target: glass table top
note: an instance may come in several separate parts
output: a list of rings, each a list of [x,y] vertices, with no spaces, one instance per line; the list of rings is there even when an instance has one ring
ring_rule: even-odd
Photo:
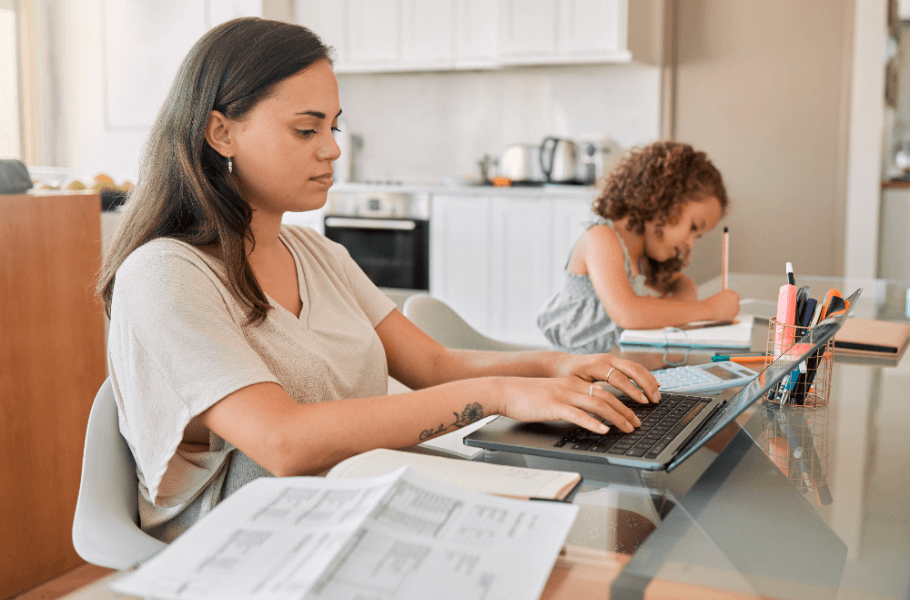
[[[581,508],[566,543],[627,554],[631,557],[613,584],[610,597],[634,597],[641,588],[660,582],[689,583],[771,598],[910,599],[910,465],[910,404],[905,398],[910,387],[910,360],[884,361],[839,357],[835,350],[828,405],[814,408],[786,406],[761,400],[672,473],[654,472],[487,451],[484,460],[580,472],[585,479],[572,501]],[[813,297],[821,297],[832,286],[847,295],[860,286],[864,291],[851,317],[908,322],[908,282],[798,277],[797,285],[811,285]],[[768,330],[766,316],[774,315],[781,276],[730,274],[730,284],[745,300],[741,311],[757,315],[752,350],[765,351]],[[613,352],[642,363],[652,370],[676,365],[709,362],[715,352],[622,348]],[[719,278],[700,286],[700,298],[720,290]],[[721,392],[730,398],[736,389]]]

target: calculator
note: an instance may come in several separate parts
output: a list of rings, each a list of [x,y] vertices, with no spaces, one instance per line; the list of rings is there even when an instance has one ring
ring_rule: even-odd
[[[652,372],[660,385],[660,392],[710,393],[733,387],[744,386],[759,374],[737,363],[729,361],[721,361],[689,366],[673,367]]]

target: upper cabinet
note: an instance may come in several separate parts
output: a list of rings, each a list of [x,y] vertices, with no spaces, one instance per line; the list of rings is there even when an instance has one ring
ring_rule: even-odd
[[[664,12],[664,0],[297,0],[294,5],[294,20],[314,30],[336,49],[335,70],[340,73],[425,70],[490,69],[513,65],[526,65],[627,62],[633,59],[658,65],[661,55],[659,48]]]

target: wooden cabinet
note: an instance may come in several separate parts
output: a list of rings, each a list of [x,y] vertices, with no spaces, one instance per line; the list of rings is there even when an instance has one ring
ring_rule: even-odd
[[[103,312],[92,291],[101,259],[100,197],[97,193],[77,194],[0,196],[0,427],[0,541],[0,598],[9,598],[82,563],[71,543],[71,529],[79,485],[86,424],[94,395],[106,377]]]
[[[546,341],[536,327],[536,314],[561,282],[562,270],[571,247],[592,217],[590,211],[591,199],[584,194],[524,193],[518,194],[494,193],[488,195],[442,194],[432,196],[430,293],[448,304],[471,325],[488,336],[509,342],[546,345]]]
[[[661,59],[659,30],[664,16],[664,0],[297,0],[294,10],[295,21],[312,29],[336,49],[335,69],[338,73],[465,69],[491,69],[517,65],[626,62],[636,60],[657,64]]]

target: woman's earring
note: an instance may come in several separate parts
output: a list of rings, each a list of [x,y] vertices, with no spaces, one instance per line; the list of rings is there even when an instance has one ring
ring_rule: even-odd
[[[231,155],[230,157],[229,155],[227,158],[227,165],[229,173],[232,173],[233,168]]]

